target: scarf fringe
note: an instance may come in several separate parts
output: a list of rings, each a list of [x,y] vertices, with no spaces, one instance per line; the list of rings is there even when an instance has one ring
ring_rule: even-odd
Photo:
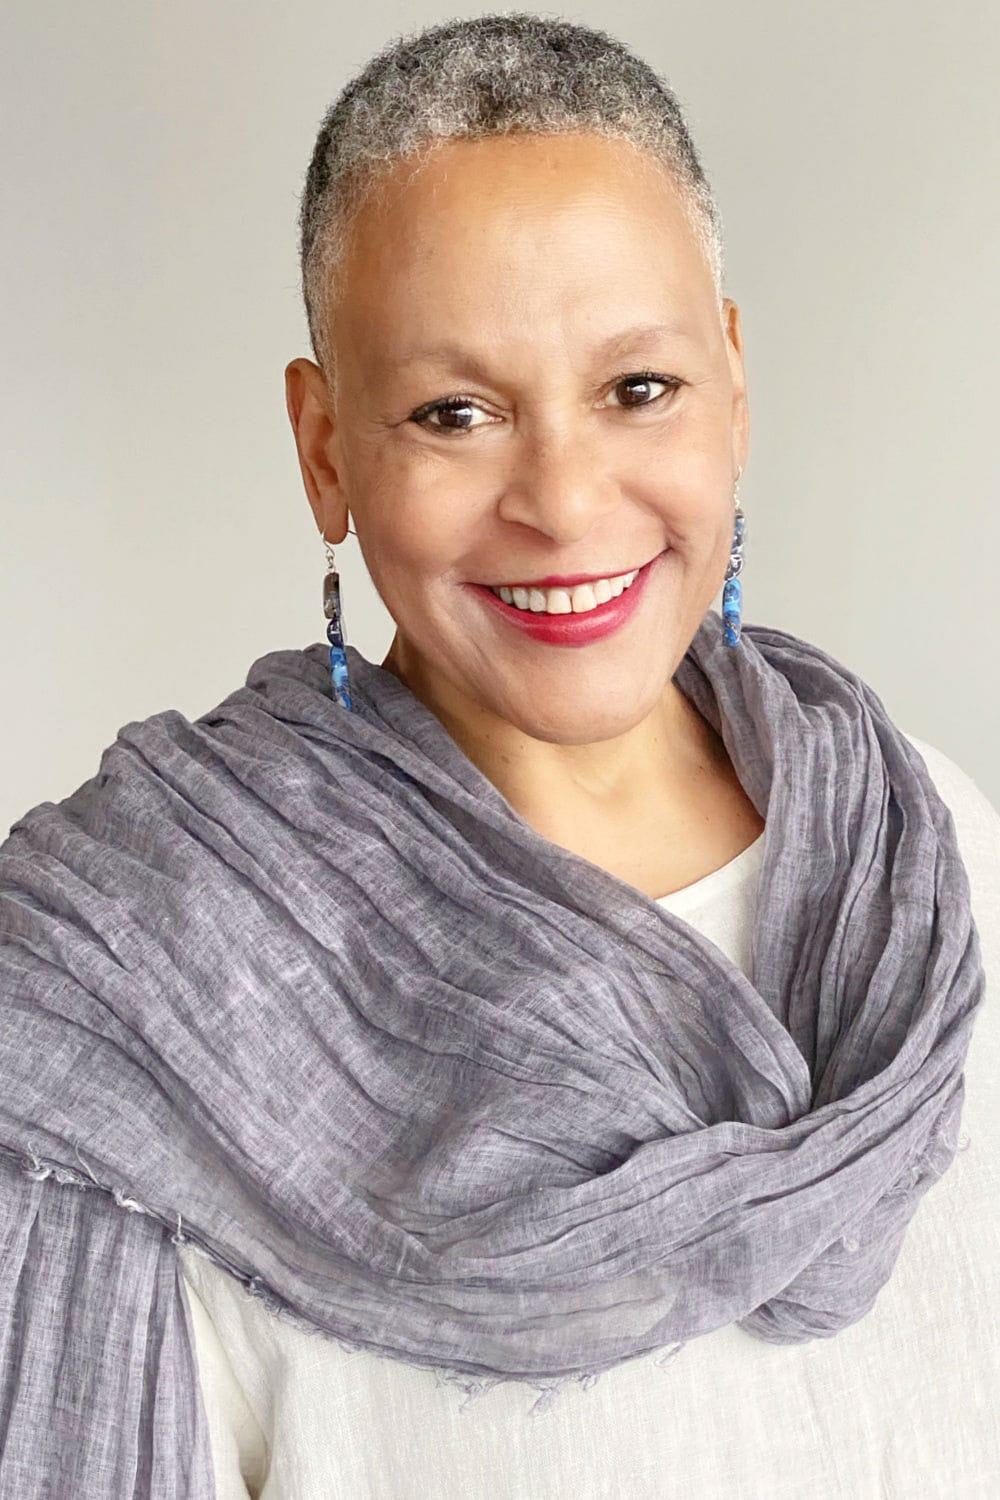
[[[0,1154],[12,1160],[25,1175],[40,1182],[52,1177],[58,1183],[87,1190],[95,1188],[110,1195],[122,1210],[145,1214],[173,1231],[168,1238],[177,1247],[189,1247],[241,1283],[246,1293],[262,1302],[274,1315],[312,1337],[332,1339],[346,1354],[373,1352],[367,1345],[321,1328],[300,1313],[258,1273],[245,1271],[214,1250],[197,1235],[184,1232],[181,1213],[176,1214],[176,1222],[139,1202],[124,1190],[100,1182],[75,1146],[74,1152],[86,1176],[58,1162],[43,1159],[30,1146],[28,1154],[0,1146]],[[579,1372],[544,1380],[499,1374],[478,1376],[462,1369],[408,1357],[406,1362],[434,1373],[438,1387],[455,1387],[466,1396],[457,1409],[462,1415],[470,1404],[501,1384],[527,1385],[541,1393],[527,1410],[529,1417],[545,1414],[564,1391],[576,1385],[582,1391],[590,1390],[605,1371],[601,1369]],[[679,1341],[654,1351],[645,1357],[649,1365],[662,1370],[669,1366],[688,1341]]]

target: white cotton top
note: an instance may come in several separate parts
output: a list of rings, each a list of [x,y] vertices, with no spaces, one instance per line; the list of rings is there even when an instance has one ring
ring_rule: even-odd
[[[437,1373],[340,1344],[289,1324],[190,1244],[178,1250],[195,1333],[198,1365],[213,1447],[219,1500],[599,1500],[981,1500],[1000,1494],[1000,815],[969,776],[941,752],[911,736],[952,815],[969,878],[987,977],[986,997],[975,1021],[965,1071],[965,1099],[955,1162],[920,1201],[892,1274],[868,1314],[833,1337],[773,1346],[730,1324],[691,1340],[669,1358],[659,1350],[602,1373],[592,1386],[567,1385],[547,1408],[530,1414],[539,1394],[527,1385],[502,1385],[470,1400]],[[689,921],[745,971],[764,835],[733,861],[658,903]]]

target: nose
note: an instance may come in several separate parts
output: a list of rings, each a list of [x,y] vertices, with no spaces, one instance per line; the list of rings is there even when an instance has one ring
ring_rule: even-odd
[[[618,508],[621,499],[617,484],[593,449],[573,431],[558,436],[548,435],[525,441],[516,464],[506,479],[497,509],[501,520],[531,527],[556,541],[567,543],[586,534],[604,517]]]

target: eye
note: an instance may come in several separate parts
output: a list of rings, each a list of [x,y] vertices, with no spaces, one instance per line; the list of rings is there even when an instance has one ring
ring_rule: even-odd
[[[676,390],[683,382],[675,377],[665,375],[649,370],[637,372],[626,373],[619,376],[612,389],[622,386],[637,384],[648,386],[652,384],[660,384],[666,386],[668,391]],[[654,396],[651,400],[625,403],[625,409],[648,406],[663,399],[665,393],[658,396]]]
[[[458,435],[474,429],[475,424],[470,421],[463,421],[455,424],[430,422],[428,418],[437,413],[448,416],[458,413],[484,410],[470,397],[458,394],[422,406],[412,413],[408,420],[446,436]],[[649,400],[623,403],[626,410],[649,406],[663,399],[663,395],[678,389],[684,383],[680,379],[648,370],[637,372],[627,372],[616,379],[613,387],[636,384],[644,385],[657,384],[666,386],[665,392]],[[488,421],[481,425],[493,425]]]
[[[426,419],[436,412],[447,414],[482,409],[476,405],[469,396],[455,395],[423,406],[410,415],[409,420],[420,425],[448,436],[470,430],[472,424],[467,422],[455,425],[431,423]]]

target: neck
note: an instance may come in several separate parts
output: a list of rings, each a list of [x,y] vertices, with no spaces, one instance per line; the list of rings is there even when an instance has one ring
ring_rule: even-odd
[[[583,830],[639,830],[654,810],[658,824],[675,821],[679,827],[690,815],[691,784],[707,777],[716,778],[729,764],[720,738],[675,684],[668,681],[653,708],[641,721],[619,734],[596,742],[563,744],[536,738],[487,710],[430,681],[415,660],[407,660],[397,636],[381,666],[401,680],[434,713],[467,757],[498,789],[523,818],[558,843],[577,843]]]

